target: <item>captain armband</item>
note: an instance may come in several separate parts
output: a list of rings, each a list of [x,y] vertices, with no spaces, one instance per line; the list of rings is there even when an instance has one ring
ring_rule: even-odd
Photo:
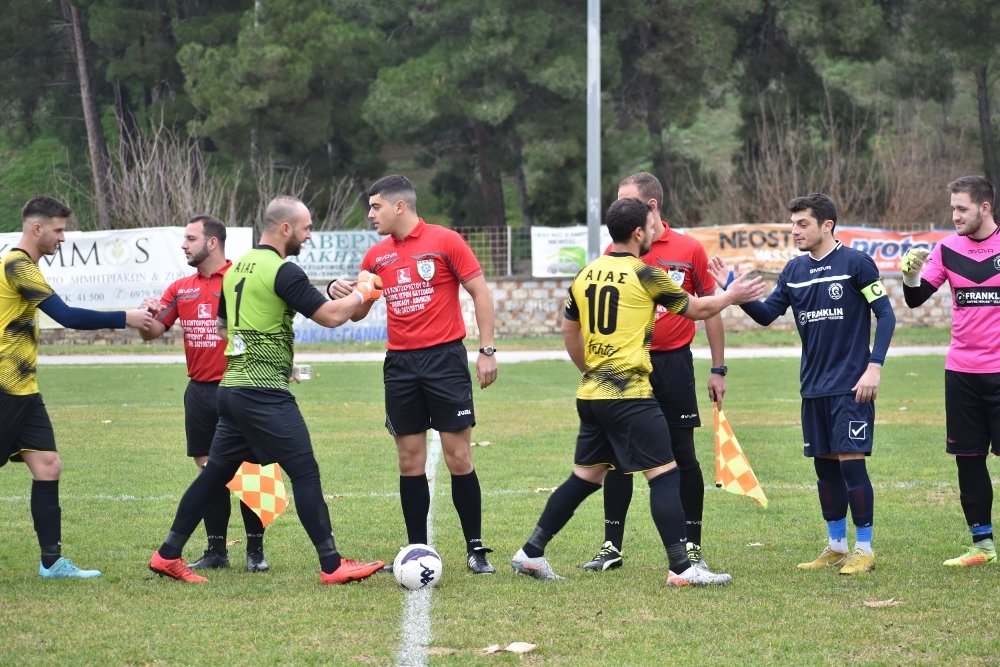
[[[868,303],[871,303],[887,294],[884,286],[880,280],[878,280],[861,289],[861,292]]]

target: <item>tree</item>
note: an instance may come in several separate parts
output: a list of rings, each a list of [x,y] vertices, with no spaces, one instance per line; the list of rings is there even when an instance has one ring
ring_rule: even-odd
[[[938,66],[935,75],[942,82],[950,82],[951,67],[970,74],[975,82],[975,94],[979,132],[979,143],[985,177],[993,183],[1000,183],[1000,146],[998,142],[991,91],[1000,67],[1000,46],[995,35],[1000,27],[1000,4],[992,0],[964,0],[960,2],[934,3],[923,0],[911,0],[911,9],[906,26],[911,37],[910,48],[915,51],[935,54]],[[954,92],[949,85],[943,92],[942,98]]]
[[[69,31],[68,39],[71,43],[80,89],[80,97],[87,135],[98,223],[100,229],[109,229],[111,225],[111,217],[109,207],[109,196],[107,147],[99,118],[98,105],[91,86],[90,63],[87,56],[86,39],[86,27],[77,7],[66,0],[61,0],[61,7],[64,18],[68,23]]]

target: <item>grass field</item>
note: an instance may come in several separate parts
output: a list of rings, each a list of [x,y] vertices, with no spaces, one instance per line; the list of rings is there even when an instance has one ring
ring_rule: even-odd
[[[704,546],[711,565],[732,572],[735,582],[726,588],[669,590],[664,586],[665,558],[648,513],[648,495],[639,483],[625,539],[626,567],[600,576],[578,569],[602,541],[600,497],[588,500],[546,553],[563,582],[538,582],[512,574],[508,557],[525,541],[547,498],[543,490],[559,485],[569,472],[577,422],[572,401],[577,374],[568,361],[502,365],[497,385],[477,393],[477,440],[493,443],[474,450],[484,493],[484,535],[499,573],[486,578],[468,575],[446,467],[439,465],[433,506],[435,541],[445,563],[444,581],[431,595],[431,641],[426,651],[427,665],[900,664],[995,664],[1000,623],[1000,567],[947,571],[940,562],[958,554],[968,537],[959,505],[953,461],[943,453],[943,357],[889,359],[878,404],[875,455],[868,463],[876,490],[876,572],[848,579],[832,572],[798,573],[794,564],[815,557],[825,541],[810,462],[801,456],[796,360],[741,360],[732,366],[726,412],[770,500],[769,509],[712,488],[707,491]],[[210,575],[210,585],[192,586],[153,577],[145,564],[163,538],[195,467],[184,455],[181,399],[185,381],[182,366],[138,366],[43,367],[39,377],[64,462],[62,493],[65,553],[80,565],[104,570],[103,578],[87,581],[42,581],[37,574],[38,554],[28,507],[30,480],[25,466],[10,463],[0,473],[0,624],[4,628],[0,664],[101,665],[248,664],[390,665],[397,661],[406,593],[387,574],[341,588],[319,586],[315,554],[292,508],[267,531],[266,546],[271,572],[251,575],[243,571],[242,544],[230,547],[234,568]],[[382,427],[381,365],[374,363],[314,364],[315,379],[293,388],[310,426],[340,550],[349,557],[391,559],[404,540],[394,448]],[[706,482],[714,480],[711,427],[696,432]],[[518,641],[538,645],[528,655],[482,655],[481,648]],[[199,527],[185,555],[196,556],[205,544]],[[229,539],[244,537],[235,507]],[[865,602],[889,600],[897,605],[870,608]],[[708,362],[696,362],[701,384]]]

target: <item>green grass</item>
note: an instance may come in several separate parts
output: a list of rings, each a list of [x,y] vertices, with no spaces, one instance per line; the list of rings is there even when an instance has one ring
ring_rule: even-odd
[[[143,343],[136,338],[136,343],[120,345],[41,344],[39,353],[50,355],[79,354],[123,354],[127,355],[144,354],[181,354],[183,350],[180,344],[168,344],[158,341]],[[748,331],[738,332],[727,332],[726,347],[784,347],[800,345],[800,338],[795,330],[782,330],[771,328],[756,328]],[[893,346],[931,345],[946,346],[950,343],[950,327],[906,327],[894,331]],[[502,336],[497,341],[497,347],[502,351],[564,349],[562,336],[554,334],[542,336]],[[384,350],[384,342],[363,342],[311,343],[296,346],[297,352],[376,352]],[[708,349],[707,340],[703,331],[699,329],[694,342],[694,346]],[[469,348],[477,342],[474,338],[466,341]]]
[[[744,498],[713,489],[706,491],[704,546],[710,564],[733,573],[734,584],[718,590],[665,589],[665,557],[650,518],[645,484],[638,484],[626,536],[626,567],[600,576],[578,569],[602,541],[600,497],[588,499],[546,553],[564,582],[540,582],[512,575],[507,559],[527,537],[547,498],[535,489],[557,486],[569,473],[577,424],[573,397],[577,374],[568,362],[503,364],[498,384],[478,391],[476,440],[493,444],[473,450],[484,491],[484,534],[499,572],[490,578],[468,575],[446,467],[438,466],[434,504],[436,544],[445,560],[444,580],[432,595],[430,665],[779,664],[983,664],[995,661],[995,638],[1000,633],[999,568],[946,571],[940,562],[958,554],[967,536],[956,490],[954,463],[943,451],[943,357],[897,358],[886,366],[877,411],[875,454],[868,463],[876,490],[876,572],[852,578],[795,571],[795,563],[814,557],[826,541],[810,462],[801,455],[796,360],[746,359],[730,374],[725,410],[771,502],[767,511]],[[348,587],[320,587],[315,554],[291,508],[269,528],[266,543],[272,571],[254,576],[242,571],[242,545],[232,546],[233,569],[212,573],[207,586],[188,586],[151,576],[145,564],[168,530],[177,502],[196,471],[183,454],[182,365],[105,367],[42,367],[39,377],[63,459],[62,499],[65,553],[81,565],[105,570],[99,580],[50,582],[37,577],[37,551],[28,506],[30,479],[24,466],[10,463],[0,473],[0,497],[6,506],[0,528],[0,624],[4,629],[3,664],[391,664],[400,645],[400,621],[405,593],[385,574]],[[311,430],[339,546],[348,557],[391,559],[404,539],[394,447],[384,430],[380,363],[314,364],[315,379],[293,388]],[[709,426],[696,432],[707,483],[714,479],[709,406],[701,406]],[[482,647],[515,641],[533,642],[539,648],[524,657],[480,654]],[[205,544],[200,527],[185,552],[195,557]],[[868,608],[866,600],[899,600],[899,606]],[[243,538],[235,510],[229,539]],[[708,363],[698,361],[699,385],[703,385]]]

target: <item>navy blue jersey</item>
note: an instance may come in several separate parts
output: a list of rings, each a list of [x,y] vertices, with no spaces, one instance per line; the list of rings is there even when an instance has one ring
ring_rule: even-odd
[[[875,353],[870,352],[871,316],[873,309],[880,320],[885,317],[889,336],[881,336],[887,349],[895,319],[876,265],[869,255],[838,243],[832,251],[819,260],[807,253],[788,262],[780,274],[775,288],[765,301],[746,304],[743,309],[760,324],[768,324],[791,308],[802,343],[800,376],[802,396],[808,398],[849,394],[871,361],[881,364],[885,358],[885,351],[879,344]]]

